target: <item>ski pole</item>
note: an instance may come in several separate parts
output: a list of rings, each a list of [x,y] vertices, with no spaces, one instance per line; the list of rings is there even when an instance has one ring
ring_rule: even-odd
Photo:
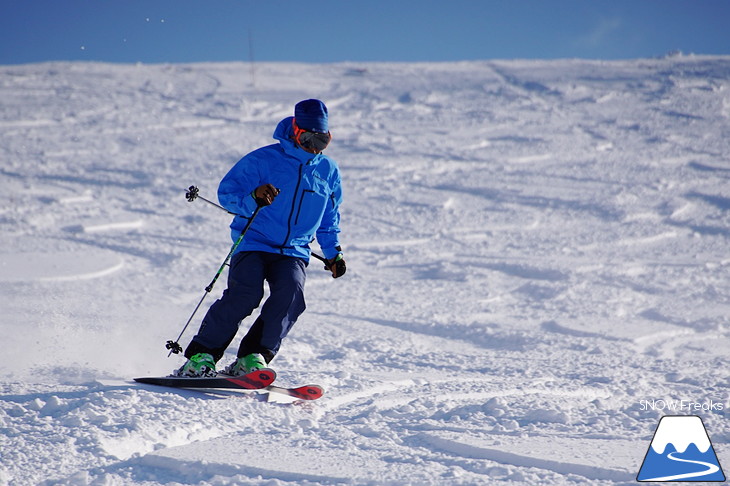
[[[191,185],[186,191],[186,198],[188,202],[192,202],[196,199],[199,198],[211,205],[212,205],[232,215],[236,216],[239,214],[234,213],[215,203],[209,200],[204,197],[199,195],[199,188],[193,185]]]
[[[186,198],[188,202],[192,202],[196,199],[199,198],[211,205],[226,212],[231,215],[240,216],[236,213],[234,213],[219,205],[199,195],[199,188],[193,185],[191,185],[186,191]],[[324,263],[327,263],[327,259],[311,251],[311,255]]]
[[[262,206],[257,206],[240,235],[231,248],[228,254],[209,285],[205,288],[205,292],[198,303],[179,335],[176,341],[168,340],[166,344],[166,349],[169,349],[168,358],[173,354],[178,354],[184,350],[179,343],[179,341],[207,296],[212,290],[216,282],[244,237],[260,210]]]
[[[327,259],[324,257],[317,254],[313,252],[310,252],[312,256],[321,261],[324,263],[327,263]]]

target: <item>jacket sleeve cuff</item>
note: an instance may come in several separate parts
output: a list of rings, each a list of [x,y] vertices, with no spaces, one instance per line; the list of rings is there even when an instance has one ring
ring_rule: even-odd
[[[244,210],[243,215],[251,216],[258,206],[252,192],[249,196],[243,198],[242,205]]]
[[[327,260],[334,258],[339,254],[343,253],[341,248],[338,244],[338,246],[331,248],[322,248],[323,255]]]

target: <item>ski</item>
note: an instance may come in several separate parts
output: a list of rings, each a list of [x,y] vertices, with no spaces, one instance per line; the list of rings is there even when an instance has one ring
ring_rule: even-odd
[[[176,376],[156,377],[149,377],[133,378],[136,382],[155,385],[182,388],[218,388],[241,389],[255,390],[264,389],[272,384],[276,377],[276,372],[271,369],[265,368],[239,376],[230,376],[219,374],[215,377],[180,377]]]
[[[263,390],[290,396],[303,400],[315,400],[321,398],[324,393],[324,389],[318,385],[310,385],[312,384],[291,388],[281,387],[274,385],[270,385],[264,388]]]
[[[215,377],[181,377],[175,376],[134,378],[135,381],[140,383],[179,388],[216,388],[239,389],[273,392],[303,400],[316,400],[323,396],[324,390],[321,386],[312,384],[295,387],[284,387],[272,385],[276,377],[276,371],[266,368],[239,376],[232,376],[220,373]]]
[[[271,384],[258,390],[272,392],[292,397],[303,400],[315,400],[320,398],[324,395],[324,390],[321,386],[312,384],[294,387],[284,387]],[[220,371],[217,376],[220,377],[232,377]]]

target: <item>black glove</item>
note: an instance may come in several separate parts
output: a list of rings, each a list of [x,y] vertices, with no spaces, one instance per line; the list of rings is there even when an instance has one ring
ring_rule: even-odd
[[[338,254],[336,257],[326,260],[325,263],[324,269],[331,272],[333,278],[338,278],[345,274],[346,270],[346,266],[345,261],[342,254]]]
[[[279,189],[270,184],[265,184],[258,187],[253,191],[251,195],[255,200],[258,207],[268,206],[273,202],[275,197],[280,193]]]

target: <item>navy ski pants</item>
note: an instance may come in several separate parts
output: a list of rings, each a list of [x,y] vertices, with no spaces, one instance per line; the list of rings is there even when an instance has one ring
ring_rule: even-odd
[[[306,263],[303,259],[272,253],[251,251],[253,252],[239,252],[232,257],[228,277],[228,286],[221,298],[212,304],[203,320],[198,333],[185,351],[186,358],[201,352],[211,353],[218,362],[234,338],[243,319],[251,314],[259,305],[264,296],[264,282],[268,282],[270,294],[263,306],[260,315],[251,327],[242,341],[237,354],[240,357],[254,353],[261,353],[269,362],[278,351],[281,343],[306,307],[303,291],[306,276],[305,271]]]

